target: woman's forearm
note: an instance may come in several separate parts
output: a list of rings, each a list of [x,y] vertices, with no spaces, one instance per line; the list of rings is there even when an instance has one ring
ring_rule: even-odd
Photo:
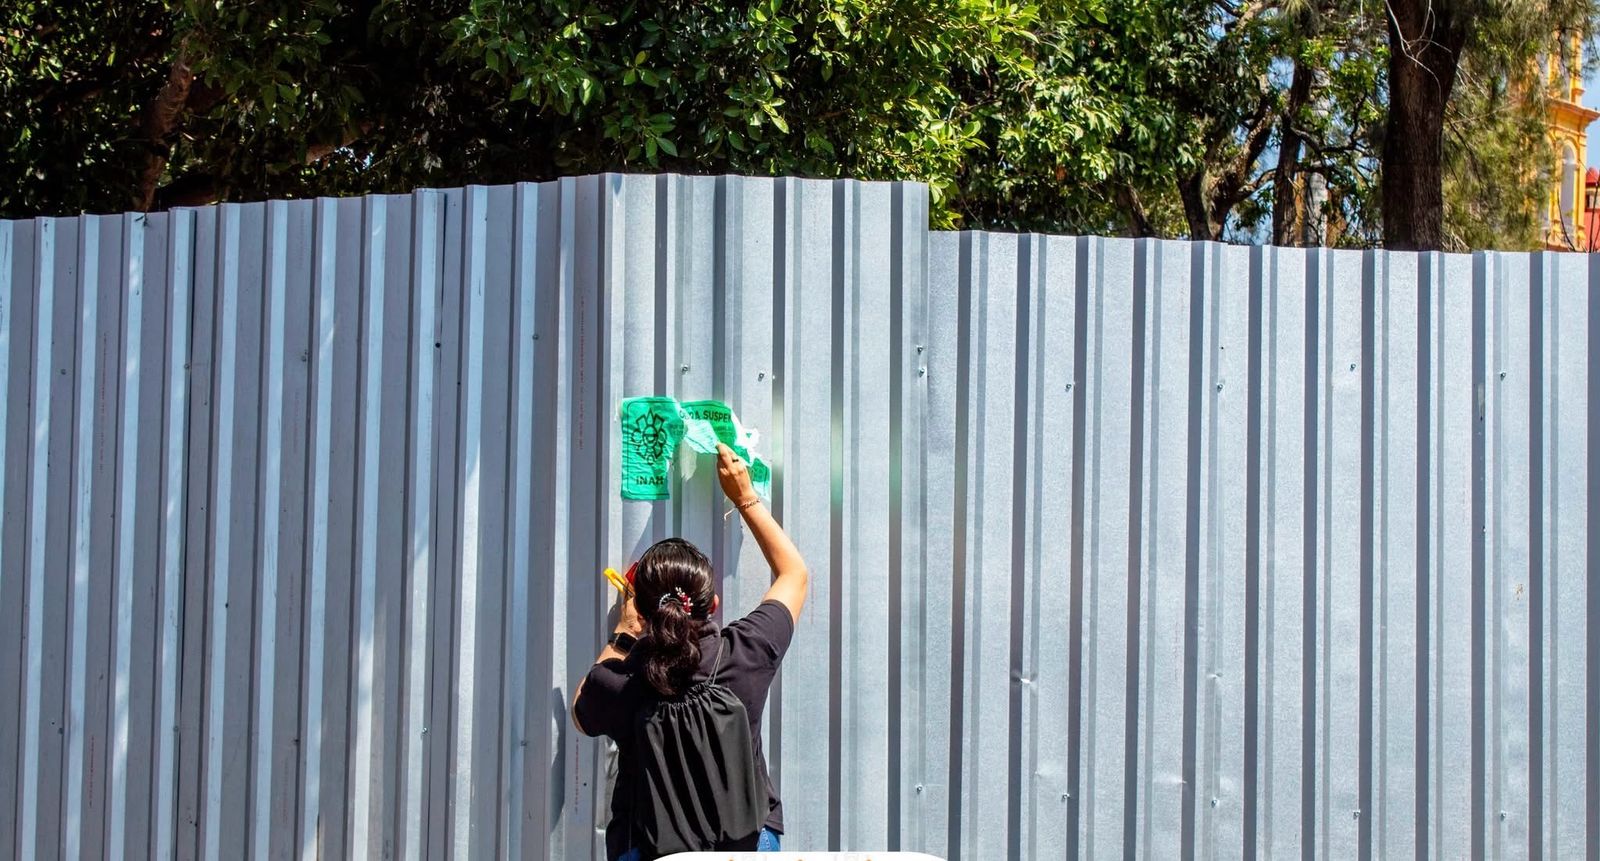
[[[803,573],[806,569],[804,561],[798,549],[763,503],[758,502],[741,510],[744,519],[773,573],[775,579],[787,573]]]
[[[773,572],[773,581],[762,600],[781,602],[789,611],[792,618],[797,624],[805,603],[809,585],[809,573],[797,548],[765,506],[759,502],[741,509],[744,518]]]
[[[718,471],[719,481],[727,498],[736,505],[762,552],[773,574],[773,581],[762,601],[777,600],[789,609],[793,620],[798,621],[808,591],[808,573],[799,551],[753,489],[746,464],[728,446],[718,443]]]
[[[614,626],[613,633],[628,634],[635,637],[639,636],[642,627],[637,616],[632,612],[619,612],[618,623]],[[627,653],[608,640],[595,659],[594,664],[598,665],[610,660],[621,660],[626,658]],[[572,698],[571,712],[573,725],[581,732],[587,733],[577,719],[577,704],[582,694],[584,685],[587,680],[587,674],[578,684],[574,691]],[[626,611],[630,607],[631,595],[622,597],[622,609]]]

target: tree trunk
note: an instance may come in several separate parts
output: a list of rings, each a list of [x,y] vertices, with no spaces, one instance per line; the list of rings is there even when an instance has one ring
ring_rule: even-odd
[[[1407,250],[1441,250],[1444,238],[1443,165],[1443,128],[1446,109],[1471,24],[1470,13],[1463,14],[1432,0],[1388,0],[1389,100],[1382,156],[1382,198],[1384,243],[1387,248]]]
[[[1149,219],[1148,214],[1138,194],[1131,181],[1123,180],[1118,187],[1117,196],[1129,219],[1128,224],[1129,235],[1134,238],[1155,236],[1155,230]]]
[[[1303,206],[1305,197],[1297,187],[1302,139],[1296,128],[1299,118],[1299,111],[1309,98],[1315,75],[1314,70],[1305,63],[1296,61],[1286,107],[1281,119],[1277,167],[1274,173],[1273,243],[1280,246],[1298,246],[1304,233],[1299,229],[1311,215],[1308,207]]]
[[[154,203],[158,186],[171,154],[172,136],[179,124],[179,118],[189,98],[194,78],[186,44],[179,47],[169,70],[169,76],[144,112],[141,125],[147,148],[147,153],[135,194],[135,206],[140,211],[149,211]]]
[[[1179,177],[1177,184],[1189,232],[1189,239],[1199,241],[1221,239],[1222,227],[1211,219],[1211,196],[1205,170],[1202,166],[1190,175]]]

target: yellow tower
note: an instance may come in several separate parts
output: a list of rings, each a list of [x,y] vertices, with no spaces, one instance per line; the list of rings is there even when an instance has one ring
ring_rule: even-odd
[[[1600,114],[1580,104],[1583,95],[1582,64],[1578,61],[1582,49],[1578,37],[1561,35],[1557,39],[1558,51],[1540,58],[1539,71],[1546,88],[1548,134],[1555,162],[1545,206],[1545,248],[1553,250],[1588,250],[1590,241],[1585,218],[1585,178],[1587,128]]]

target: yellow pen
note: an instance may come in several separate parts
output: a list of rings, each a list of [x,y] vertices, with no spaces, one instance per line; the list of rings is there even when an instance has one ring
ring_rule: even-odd
[[[614,568],[606,567],[603,573],[607,580],[625,597],[628,593],[628,587],[626,583]]]

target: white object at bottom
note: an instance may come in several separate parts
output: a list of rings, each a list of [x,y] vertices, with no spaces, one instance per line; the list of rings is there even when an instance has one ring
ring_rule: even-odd
[[[842,852],[807,852],[786,850],[777,852],[701,852],[679,853],[661,857],[658,861],[946,861],[935,856],[917,852],[862,852],[858,851]]]

